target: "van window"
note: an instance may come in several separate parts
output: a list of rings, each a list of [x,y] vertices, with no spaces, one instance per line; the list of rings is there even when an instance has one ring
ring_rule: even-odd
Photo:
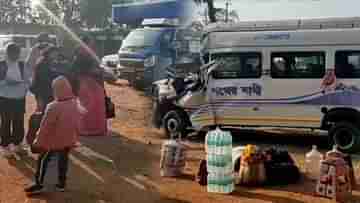
[[[360,51],[337,51],[335,55],[335,73],[337,77],[342,78],[360,78]]]
[[[306,79],[315,78],[320,78],[324,77],[325,73],[325,52],[277,52],[271,54],[271,77],[276,78],[302,78]]]
[[[213,76],[217,79],[236,78],[261,78],[261,59],[261,53],[223,53],[221,54],[215,54],[211,56],[212,60],[221,61],[222,65],[215,71]]]
[[[11,41],[11,38],[5,37],[1,37],[0,40],[0,47],[4,47],[8,44],[7,43]]]
[[[3,37],[5,38],[1,38],[1,41],[2,47],[6,47],[9,43],[14,42],[13,38],[11,37]]]
[[[19,46],[22,48],[26,48],[26,42],[28,38],[24,37],[13,37],[13,42],[14,42]]]

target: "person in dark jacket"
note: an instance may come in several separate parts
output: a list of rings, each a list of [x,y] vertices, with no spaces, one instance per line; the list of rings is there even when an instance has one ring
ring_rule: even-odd
[[[38,111],[43,112],[48,104],[53,101],[52,83],[55,78],[63,74],[57,70],[58,66],[57,63],[59,52],[58,48],[54,47],[49,47],[43,52],[42,57],[38,62],[35,69],[34,76],[30,90],[35,96],[37,101],[38,107]]]

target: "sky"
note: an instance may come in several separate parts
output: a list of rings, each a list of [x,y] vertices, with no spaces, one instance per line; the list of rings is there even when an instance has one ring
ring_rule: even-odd
[[[288,19],[311,18],[334,17],[349,17],[360,16],[360,0],[231,0],[231,8],[237,11],[241,21],[264,20],[275,20]],[[225,4],[226,0],[215,0],[215,4],[217,7],[221,7],[225,8]]]

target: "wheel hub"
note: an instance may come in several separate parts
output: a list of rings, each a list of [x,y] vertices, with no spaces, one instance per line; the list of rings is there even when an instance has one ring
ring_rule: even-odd
[[[342,128],[344,129],[339,129],[337,133],[335,133],[334,137],[334,141],[337,146],[341,149],[347,149],[351,148],[354,143],[354,136],[348,129]]]
[[[172,118],[173,119],[169,119],[167,125],[167,127],[170,133],[174,133],[178,131],[179,123],[177,120]]]

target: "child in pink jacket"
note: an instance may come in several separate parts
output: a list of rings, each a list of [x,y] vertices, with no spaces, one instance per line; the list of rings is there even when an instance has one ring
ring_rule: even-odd
[[[48,163],[52,156],[57,156],[58,160],[58,169],[59,179],[56,188],[59,191],[64,191],[66,184],[66,176],[68,168],[68,156],[69,152],[76,144],[78,139],[80,118],[81,114],[78,103],[74,95],[69,81],[65,77],[61,76],[54,80],[52,86],[55,100],[47,106],[45,113],[38,132],[37,137],[32,147],[33,152],[40,152],[37,169],[35,176],[35,183],[31,186],[25,189],[25,192],[32,194],[36,194],[42,192],[44,187],[43,186],[44,179]]]

